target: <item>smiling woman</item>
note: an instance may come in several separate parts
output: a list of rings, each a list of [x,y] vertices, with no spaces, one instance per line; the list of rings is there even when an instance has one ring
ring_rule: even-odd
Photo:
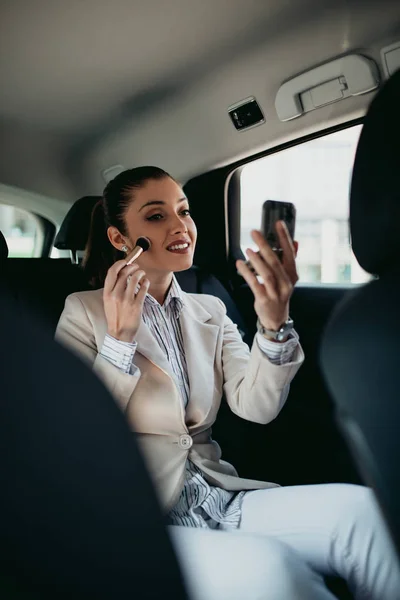
[[[84,267],[89,279],[94,287],[103,287],[108,269],[117,261],[124,256],[123,248],[127,247],[127,254],[133,249],[139,237],[147,237],[151,243],[151,249],[136,262],[154,281],[156,286],[161,274],[184,270],[191,266],[197,234],[195,225],[190,216],[188,201],[178,183],[165,171],[157,167],[148,166],[135,168],[125,171],[110,181],[104,191],[103,198],[95,207],[92,217],[91,230],[85,254]]]

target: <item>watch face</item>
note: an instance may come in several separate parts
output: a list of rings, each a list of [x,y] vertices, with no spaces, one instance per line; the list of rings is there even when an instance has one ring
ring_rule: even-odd
[[[294,324],[293,320],[289,318],[286,322],[282,325],[277,334],[277,338],[280,342],[284,337],[286,337],[289,332],[293,329]]]
[[[272,338],[278,341],[282,341],[289,333],[294,327],[294,323],[292,319],[288,317],[288,320],[283,324],[281,326],[278,331],[274,331],[268,330],[263,327],[259,321],[257,323],[257,327],[259,332],[264,335],[266,334]]]

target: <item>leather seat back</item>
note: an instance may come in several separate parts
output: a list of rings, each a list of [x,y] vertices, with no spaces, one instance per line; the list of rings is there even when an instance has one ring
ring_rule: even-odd
[[[0,363],[0,557],[0,597],[5,598],[47,598],[146,599],[171,598],[182,600],[187,598],[159,505],[134,436],[126,423],[124,416],[97,377],[75,357],[51,339],[35,321],[15,311],[13,300],[0,289],[0,328],[4,350]]]
[[[350,206],[350,221],[353,249],[361,267],[378,278],[348,294],[335,313],[326,331],[322,349],[322,364],[326,379],[336,403],[338,418],[366,481],[373,486],[389,523],[400,556],[400,438],[399,434],[400,412],[399,391],[400,387],[399,354],[398,340],[400,336],[400,117],[400,70],[387,83],[374,100],[367,115],[358,146],[353,173]]]
[[[64,306],[66,297],[71,293],[89,289],[84,273],[79,266],[71,263],[70,259],[32,258],[9,258],[1,265],[0,281],[6,286],[13,297],[15,304],[22,313],[26,311],[36,315],[44,327],[54,332]]]

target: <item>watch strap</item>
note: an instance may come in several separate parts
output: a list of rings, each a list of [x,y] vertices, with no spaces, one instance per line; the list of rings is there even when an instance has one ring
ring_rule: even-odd
[[[293,320],[289,317],[277,330],[269,330],[263,327],[258,318],[257,327],[258,332],[267,337],[275,341],[279,341],[281,342],[285,340],[293,329],[294,328],[294,324]]]

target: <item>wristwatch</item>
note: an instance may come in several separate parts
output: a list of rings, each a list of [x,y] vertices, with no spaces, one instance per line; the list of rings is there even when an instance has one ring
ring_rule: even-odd
[[[281,342],[285,340],[293,329],[294,328],[294,324],[293,320],[289,317],[276,331],[267,329],[263,327],[259,320],[257,320],[257,328],[258,332],[274,341],[278,341]]]

